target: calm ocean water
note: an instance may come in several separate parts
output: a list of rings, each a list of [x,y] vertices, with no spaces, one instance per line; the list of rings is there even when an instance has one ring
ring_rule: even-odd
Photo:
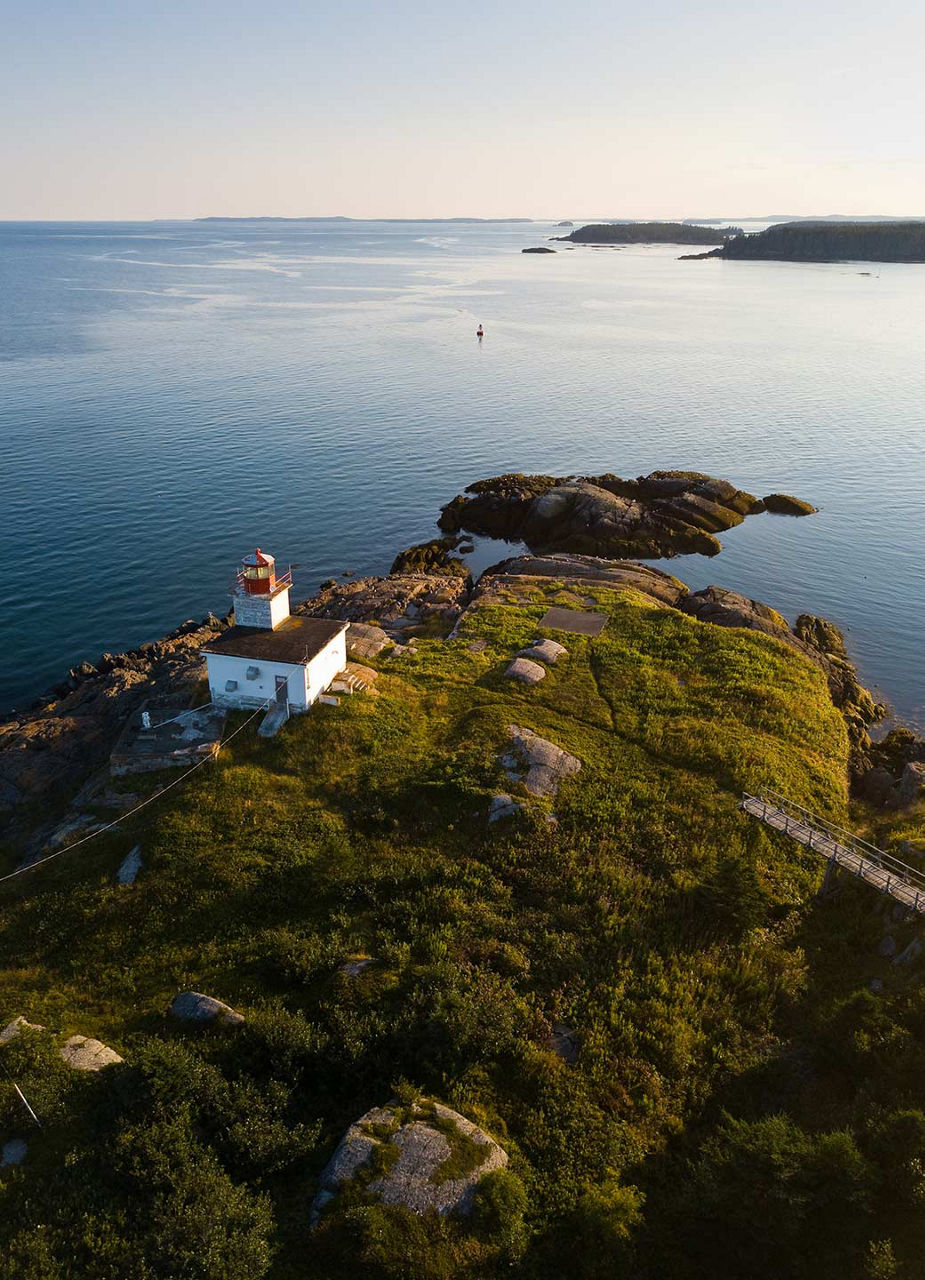
[[[0,708],[24,704],[79,661],[155,638],[185,618],[227,608],[227,586],[240,554],[258,544],[294,565],[298,594],[308,594],[328,575],[386,572],[396,550],[432,535],[439,506],[472,480],[506,470],[640,474],[660,466],[704,469],[759,494],[782,488],[821,506],[820,515],[803,520],[758,516],[725,536],[722,556],[660,562],[696,588],[716,582],[764,600],[791,616],[808,609],[838,621],[864,676],[904,719],[925,727],[923,520],[925,513],[925,266],[680,262],[674,247],[561,250],[556,257],[520,255],[553,231],[545,224],[258,223],[0,224],[0,491],[5,589],[0,617]]]

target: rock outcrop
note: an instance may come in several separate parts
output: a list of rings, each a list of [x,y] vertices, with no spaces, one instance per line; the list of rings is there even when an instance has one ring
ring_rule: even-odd
[[[911,762],[906,765],[897,789],[897,802],[899,806],[907,806],[915,803],[925,795],[925,763]]]
[[[116,877],[118,885],[127,886],[133,885],[142,866],[142,853],[140,845],[135,845],[125,856],[117,871]]]
[[[465,563],[458,557],[451,554],[461,542],[460,538],[447,536],[409,547],[397,555],[390,570],[391,575],[414,573],[436,574],[441,576],[460,577],[466,578],[469,572]]]
[[[917,803],[925,794],[925,739],[919,738],[911,730],[902,727],[892,729],[880,741],[869,743],[866,755],[866,770],[856,780],[856,791],[867,801],[877,807],[892,808],[903,807]]]
[[[123,1062],[122,1057],[112,1049],[98,1040],[75,1033],[67,1039],[59,1050],[60,1056],[69,1067],[76,1070],[97,1072],[108,1066]],[[0,1031],[0,1046],[12,1041],[25,1031],[44,1032],[45,1028],[41,1025],[30,1023],[21,1015],[15,1018]]]
[[[803,516],[817,513],[817,508],[802,500],[786,494],[775,493],[765,496],[762,500],[770,513],[794,516]]]
[[[546,670],[542,665],[525,658],[516,658],[508,667],[504,673],[507,677],[529,686],[537,684],[546,676]]]
[[[363,623],[351,622],[348,628],[346,639],[347,652],[351,657],[363,660],[374,659],[393,643],[385,631],[380,627]]]
[[[223,630],[225,624],[210,614],[202,623],[186,622],[161,640],[120,655],[104,654],[96,665],[85,662],[71,670],[67,679],[25,712],[9,714],[0,724],[0,820],[12,823],[18,809],[28,806],[42,813],[46,797],[77,791],[90,773],[104,765],[128,717],[146,701],[149,707],[186,705],[205,668],[198,650]]]
[[[655,559],[693,552],[715,556],[722,548],[716,535],[741,523],[746,516],[764,510],[764,503],[728,482],[697,472],[659,471],[628,481],[612,474],[583,477],[508,474],[475,483],[441,509],[440,527],[451,534],[462,530],[524,542],[535,552],[565,551],[604,557],[641,556]]]
[[[701,621],[728,627],[737,627],[759,630],[790,642],[793,637],[785,618],[771,607],[721,587],[711,586],[700,591],[686,595],[678,603],[678,608],[683,612],[696,617]]]
[[[295,607],[292,613],[345,620],[352,623],[374,624],[394,640],[408,629],[435,619],[448,624],[455,621],[469,597],[470,583],[464,576],[423,573],[403,573],[337,583]]]
[[[454,1110],[438,1103],[423,1100],[407,1108],[395,1103],[370,1110],[348,1129],[320,1177],[320,1187],[311,1209],[311,1225],[317,1225],[321,1213],[349,1183],[359,1182],[369,1196],[385,1204],[401,1206],[417,1214],[466,1214],[471,1211],[476,1185],[487,1174],[508,1164],[507,1153],[486,1133]]]
[[[229,1027],[243,1025],[244,1017],[227,1004],[213,997],[197,992],[187,991],[178,994],[172,1001],[168,1011],[171,1015],[181,1021],[200,1024],[215,1024]]]
[[[510,740],[509,749],[500,761],[509,779],[521,781],[529,793],[534,796],[555,797],[563,780],[581,769],[581,761],[574,756],[530,730],[517,725],[507,727]]]
[[[535,662],[541,662],[548,665],[555,665],[561,657],[568,657],[568,652],[567,648],[556,641],[548,639],[538,639],[525,649],[521,650],[518,656],[527,658]]]
[[[675,605],[689,590],[682,582],[661,570],[630,561],[610,560],[591,556],[556,553],[545,556],[528,555],[512,557],[486,570],[477,583],[472,596],[472,604],[488,603],[523,591],[527,600],[539,577],[560,582],[581,599],[603,587],[613,589],[630,588],[661,604]]]
[[[491,798],[488,816],[489,823],[493,823],[516,815],[524,807],[519,804],[507,793],[498,793]]]
[[[6,1044],[17,1037],[21,1032],[29,1030],[40,1032],[45,1029],[42,1025],[30,1023],[24,1016],[19,1015],[6,1025],[0,1032],[0,1045]]]
[[[60,1049],[60,1055],[68,1066],[76,1070],[97,1072],[108,1066],[123,1062],[122,1057],[113,1050],[98,1040],[80,1035],[72,1035]]]

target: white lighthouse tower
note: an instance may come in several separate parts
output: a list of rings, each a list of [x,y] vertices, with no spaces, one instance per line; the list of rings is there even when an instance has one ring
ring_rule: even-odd
[[[274,630],[290,615],[289,593],[292,586],[291,569],[277,576],[275,558],[258,547],[254,552],[244,556],[232,590],[232,595],[236,625]]]

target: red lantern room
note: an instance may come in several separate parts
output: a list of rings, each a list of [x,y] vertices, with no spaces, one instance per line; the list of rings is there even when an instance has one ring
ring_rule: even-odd
[[[254,553],[245,555],[242,561],[242,569],[238,579],[247,595],[272,595],[276,586],[275,558],[257,548]]]
[[[257,548],[254,552],[243,556],[232,587],[236,623],[240,626],[275,628],[289,616],[289,592],[292,586],[291,568],[277,574],[275,558]]]

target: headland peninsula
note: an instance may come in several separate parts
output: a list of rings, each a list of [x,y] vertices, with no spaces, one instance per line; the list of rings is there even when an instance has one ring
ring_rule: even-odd
[[[925,262],[925,221],[844,222],[799,221],[775,225],[755,234],[739,234],[708,253],[691,257],[737,260],[766,260],[815,262],[858,261],[862,262],[913,263]]]
[[[365,673],[355,690],[290,720],[274,739],[259,738],[243,711],[230,715],[220,752],[176,786],[177,770],[112,776],[108,759],[128,716],[204,701],[201,649],[230,622],[211,615],[135,652],[80,665],[43,703],[0,725],[0,796],[7,820],[0,880],[0,1247],[10,1279],[136,1277],[206,1280],[450,1280],[748,1277],[752,1280],[915,1274],[921,1246],[921,1171],[925,1155],[925,1005],[921,916],[848,873],[826,875],[826,857],[739,810],[742,795],[770,788],[916,868],[925,861],[925,742],[898,728],[876,743],[868,731],[884,711],[859,684],[837,626],[806,613],[791,626],[773,607],[714,586],[698,592],[652,565],[571,550],[509,556],[473,582],[457,552],[478,510],[531,527],[548,504],[571,531],[597,483],[544,476],[480,481],[452,504],[458,530],[399,553],[388,576],[329,582],[299,610],[348,622],[348,653]],[[639,538],[669,552],[719,508],[743,519],[758,498],[699,472],[656,472],[602,492],[640,506]]]

